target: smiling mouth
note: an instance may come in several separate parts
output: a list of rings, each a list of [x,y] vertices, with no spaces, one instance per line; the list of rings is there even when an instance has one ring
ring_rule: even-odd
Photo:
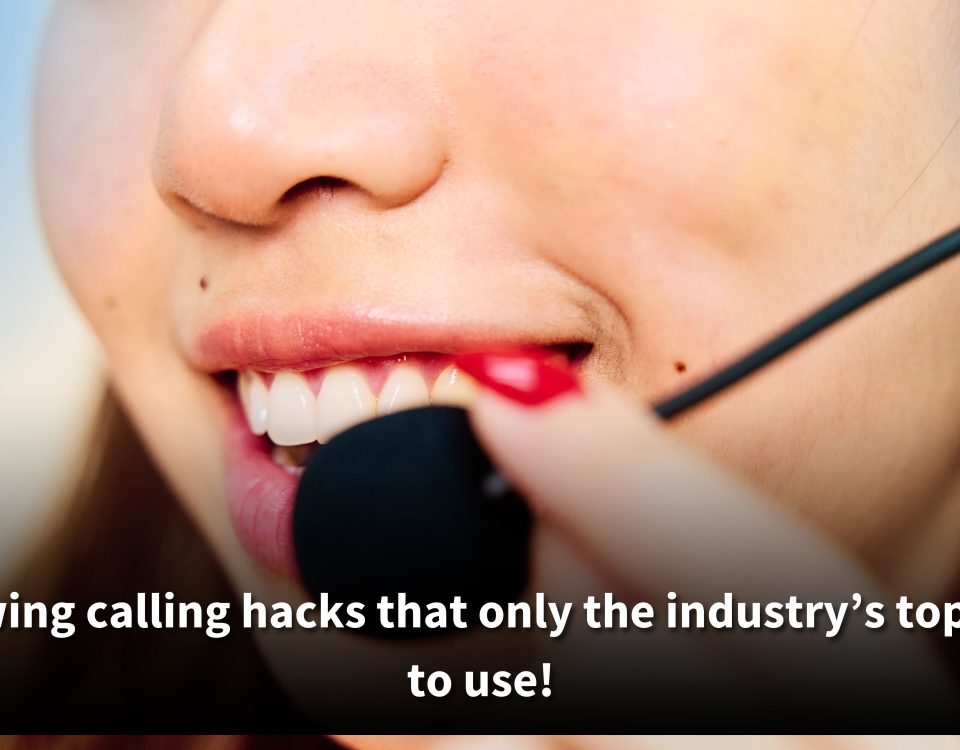
[[[263,446],[277,465],[296,477],[300,475],[306,462],[316,449],[350,427],[377,417],[408,409],[436,405],[468,407],[476,394],[476,383],[453,364],[453,355],[434,353],[408,353],[389,357],[369,358],[303,371],[242,369],[236,372],[236,391],[247,427],[252,435],[263,439]],[[560,345],[547,348],[560,364],[572,365],[584,357],[583,345]]]
[[[586,365],[594,345],[573,331],[594,331],[588,321],[573,322],[552,315],[542,319],[535,330],[518,320],[501,324],[434,323],[392,318],[381,311],[351,312],[331,310],[304,314],[272,315],[252,311],[204,322],[183,343],[187,361],[223,386],[229,426],[224,434],[225,482],[227,509],[236,535],[247,552],[266,569],[297,580],[298,574],[292,531],[298,479],[311,455],[342,432],[359,423],[398,411],[436,404],[466,406],[474,396],[475,385],[452,365],[457,354],[506,349],[546,352],[576,370]]]

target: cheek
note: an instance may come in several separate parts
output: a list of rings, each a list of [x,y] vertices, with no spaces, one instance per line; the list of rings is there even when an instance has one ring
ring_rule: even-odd
[[[37,173],[40,205],[49,245],[71,291],[104,346],[114,387],[179,497],[207,499],[220,496],[218,396],[212,384],[196,377],[175,353],[170,310],[171,276],[198,261],[184,246],[175,218],[162,204],[153,187],[150,165],[163,98],[204,4],[163,3],[149,6],[108,2],[97,4],[64,2],[53,17],[39,71],[37,105]],[[211,502],[195,502],[187,509],[228,540],[219,549],[235,549],[223,508]]]
[[[855,87],[835,85],[841,59],[843,79],[861,78],[860,61],[847,49],[863,13],[857,3],[814,2],[791,8],[752,0],[729,3],[607,3],[602,14],[582,3],[529,3],[482,7],[457,28],[470,38],[452,40],[459,54],[446,73],[457,80],[458,110],[485,135],[484,163],[497,165],[527,197],[537,196],[540,224],[576,229],[576,221],[583,219],[581,239],[597,236],[597,226],[648,231],[666,227],[727,250],[739,251],[768,235],[771,221],[806,196],[855,144],[861,145],[866,108]],[[604,249],[612,263],[625,261]]]
[[[847,253],[834,253],[812,274],[811,254],[829,246],[819,236],[837,216],[836,190],[856,169],[851,154],[869,139],[862,126],[872,106],[865,93],[866,64],[849,48],[863,14],[861,4],[820,1],[793,7],[750,0],[729,3],[695,2],[685,3],[610,2],[600,15],[580,3],[483,5],[457,29],[469,38],[451,40],[458,52],[447,68],[459,115],[473,126],[471,148],[489,172],[494,164],[506,195],[513,195],[514,225],[525,227],[529,245],[602,292],[619,310],[632,335],[630,386],[650,397],[676,388],[676,361],[683,361],[687,378],[703,375],[765,333],[771,321],[786,320],[822,295],[824,277],[842,278],[861,261]],[[789,279],[789,294],[779,291]]]
[[[181,2],[158,5],[156,10],[126,9],[114,2],[96,6],[65,1],[52,17],[38,75],[37,106],[37,180],[41,211],[50,246],[68,285],[109,351],[127,337],[122,330],[148,318],[156,323],[160,292],[173,256],[162,251],[172,224],[151,183],[150,164],[163,97],[204,4],[198,2],[189,13]]]

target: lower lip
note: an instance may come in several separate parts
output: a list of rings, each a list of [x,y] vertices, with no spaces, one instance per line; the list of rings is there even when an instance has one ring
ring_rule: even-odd
[[[227,493],[230,516],[236,532],[247,552],[268,569],[291,578],[299,578],[293,543],[292,520],[298,479],[276,464],[266,449],[263,439],[252,435],[237,404],[231,411],[228,441]]]

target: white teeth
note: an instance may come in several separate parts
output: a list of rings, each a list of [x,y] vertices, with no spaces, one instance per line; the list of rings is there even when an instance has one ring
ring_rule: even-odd
[[[276,445],[287,446],[309,443],[316,439],[316,408],[315,399],[304,376],[300,373],[292,372],[278,372],[274,376],[269,392],[268,407],[268,427],[267,432],[271,441]]]
[[[321,388],[316,400],[317,410],[316,434],[318,442],[325,443],[336,434],[362,421],[373,418],[375,409],[375,398],[362,373],[355,368],[347,366],[337,366],[328,368],[325,373]]]
[[[260,436],[266,433],[268,425],[268,390],[261,376],[253,371],[245,370],[240,373],[238,387],[239,393],[245,416],[251,431],[254,435]]]
[[[472,403],[476,393],[476,385],[469,377],[451,365],[442,371],[436,380],[431,391],[431,400],[434,405],[468,406]]]
[[[294,446],[306,446],[317,441],[324,443],[350,427],[379,415],[435,404],[442,405],[469,406],[473,401],[477,388],[473,380],[452,365],[443,370],[429,389],[419,368],[408,364],[396,365],[389,371],[378,398],[373,394],[362,369],[347,364],[328,367],[323,374],[319,394],[315,397],[304,373],[288,371],[275,372],[268,388],[263,374],[250,370],[240,371],[237,382],[238,393],[250,431],[257,436],[267,434],[274,445],[284,449]],[[275,458],[280,465],[297,465],[302,455],[282,450]]]
[[[378,416],[389,414],[402,410],[428,405],[431,400],[424,380],[419,371],[411,366],[402,365],[394,368],[390,373],[382,388],[378,399],[376,412]]]

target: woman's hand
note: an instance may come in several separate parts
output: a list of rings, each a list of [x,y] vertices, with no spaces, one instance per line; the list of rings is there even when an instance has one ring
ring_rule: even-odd
[[[608,386],[594,383],[582,388],[569,376],[537,356],[480,355],[460,359],[470,373],[487,386],[473,406],[473,421],[479,437],[498,466],[529,501],[540,520],[556,529],[613,579],[640,594],[655,595],[681,590],[685,597],[707,601],[737,584],[739,597],[761,600],[808,594],[808,584],[826,585],[844,600],[857,591],[867,598],[879,593],[876,585],[853,559],[800,519],[672,437],[660,420]]]
[[[593,580],[623,600],[637,599],[665,605],[669,591],[708,607],[729,592],[740,602],[785,602],[792,594],[802,602],[849,603],[843,633],[829,640],[823,631],[798,633],[789,629],[725,631],[723,639],[710,639],[703,631],[691,633],[704,679],[732,659],[740,673],[752,675],[750,689],[761,693],[810,681],[827,696],[864,698],[884,680],[931,708],[941,694],[950,695],[949,681],[922,641],[899,630],[893,608],[885,606],[886,628],[865,629],[863,603],[888,601],[889,596],[858,562],[808,523],[674,438],[660,420],[611,388],[600,384],[577,385],[573,378],[537,356],[473,355],[461,359],[460,366],[485,386],[471,410],[477,435],[499,468],[531,504],[540,529],[570,548],[570,556],[583,560]],[[534,570],[537,581],[551,577]],[[726,651],[718,663],[712,657]]]

